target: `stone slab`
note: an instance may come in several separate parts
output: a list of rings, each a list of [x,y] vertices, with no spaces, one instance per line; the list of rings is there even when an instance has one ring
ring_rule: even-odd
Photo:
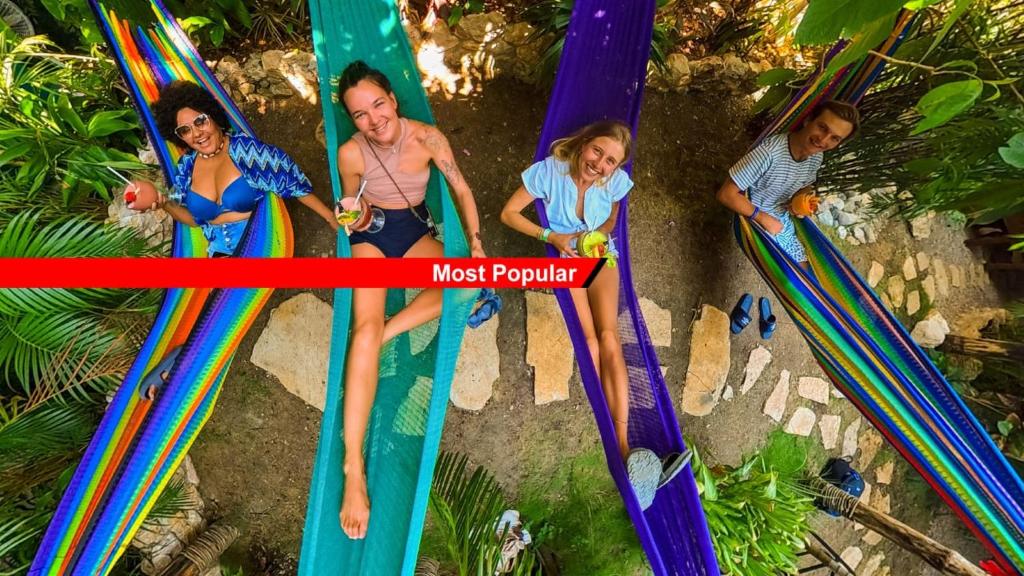
[[[806,437],[810,435],[813,430],[817,416],[813,411],[808,408],[802,406],[797,408],[784,428],[785,433]]]
[[[253,364],[265,370],[277,378],[285,389],[311,406],[323,411],[326,397],[326,386],[331,334],[332,307],[310,293],[302,293],[287,300],[270,312],[270,318],[255,344],[250,359]]]
[[[573,373],[574,353],[555,295],[528,290],[526,294],[527,314],[527,343],[526,362],[534,367],[534,398],[536,406],[569,398],[569,383]]]
[[[730,343],[729,318],[726,313],[710,305],[704,305],[701,312],[701,317],[695,322],[692,330],[689,363],[683,388],[682,405],[683,411],[691,415],[700,416],[710,414],[719,401],[727,379],[730,366]]]
[[[835,448],[838,442],[839,434],[841,426],[841,415],[836,415],[827,414],[821,416],[818,424],[822,439],[823,448],[827,450],[831,450]]]
[[[771,352],[763,346],[759,345],[750,352],[747,364],[744,370],[744,380],[740,388],[740,395],[746,394],[756,383],[766,367],[770,362],[772,358]]]
[[[830,383],[825,380],[817,377],[800,377],[798,380],[798,394],[802,397],[827,406],[829,400]]]
[[[461,409],[477,411],[483,409],[493,393],[493,384],[499,379],[499,350],[497,344],[497,336],[500,324],[500,315],[496,315],[475,329],[466,328],[450,392],[450,398],[453,404]]]
[[[777,422],[781,422],[783,416],[785,412],[790,386],[790,372],[787,370],[782,370],[778,382],[766,401],[762,412]]]
[[[640,297],[639,303],[642,316],[647,327],[653,344],[659,347],[670,347],[672,343],[672,315],[670,310],[659,307],[654,301],[644,297]]]

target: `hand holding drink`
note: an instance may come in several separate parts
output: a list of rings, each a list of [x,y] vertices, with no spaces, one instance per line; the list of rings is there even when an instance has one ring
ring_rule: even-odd
[[[128,208],[138,211],[144,211],[153,207],[159,207],[161,203],[161,197],[155,186],[151,182],[145,181],[137,180],[129,183],[124,190],[124,199]]]
[[[361,231],[368,227],[370,218],[370,208],[367,201],[364,199],[353,197],[343,197],[336,205],[335,213],[339,224],[343,226],[348,230]]]

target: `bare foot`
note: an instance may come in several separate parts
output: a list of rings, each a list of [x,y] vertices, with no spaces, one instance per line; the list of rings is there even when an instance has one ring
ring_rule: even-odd
[[[361,466],[353,467],[353,473],[346,473],[342,507],[340,511],[340,521],[342,529],[350,539],[362,539],[366,537],[370,506],[367,492],[365,474]]]

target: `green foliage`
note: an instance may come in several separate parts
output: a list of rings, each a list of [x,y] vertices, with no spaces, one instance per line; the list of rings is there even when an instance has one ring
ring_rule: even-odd
[[[829,186],[873,193],[872,206],[879,211],[894,207],[910,217],[929,210],[962,212],[977,222],[989,222],[1024,209],[1024,195],[1019,194],[1024,178],[1024,137],[1013,139],[1024,130],[1024,99],[1018,86],[1024,71],[1024,33],[1018,23],[1024,15],[1024,3],[995,1],[984,2],[961,1],[931,5],[919,21],[860,107],[865,120],[861,134],[825,163],[819,177]]]
[[[458,0],[452,3],[451,11],[446,21],[450,27],[455,27],[464,15],[471,14],[482,13],[485,9],[485,5],[483,0]]]
[[[550,40],[544,51],[537,69],[537,76],[541,79],[553,79],[564,45],[565,37],[575,0],[542,0],[531,4],[520,14],[519,18],[535,26],[534,39],[550,36]],[[656,22],[652,33],[651,60],[656,66],[664,68],[666,54],[672,45],[671,28],[666,22],[658,20],[656,15]],[[673,0],[659,0],[658,5],[659,10],[671,5]]]
[[[449,560],[456,564],[458,576],[489,576],[494,573],[501,560],[501,544],[503,540],[495,532],[497,522],[509,504],[500,486],[491,474],[482,467],[478,467],[469,475],[467,456],[443,452],[438,460],[431,492],[430,503],[433,519],[443,536]],[[535,551],[540,539],[538,534],[532,534],[534,543],[519,556],[512,571],[507,573],[517,576],[530,575],[539,565],[539,558]]]
[[[828,1],[810,2],[795,35],[795,41],[802,45],[820,45],[833,43],[841,38],[853,38],[858,34],[872,26],[876,26],[879,20],[895,14],[903,7],[905,0],[832,0]]]
[[[803,548],[803,539],[810,529],[807,519],[814,510],[813,499],[800,485],[799,480],[805,469],[806,454],[797,444],[784,445],[774,439],[761,454],[749,458],[737,468],[720,465],[710,469],[696,453],[692,464],[721,571],[725,575],[760,576],[797,573],[797,552]]]
[[[310,23],[307,12],[307,0],[253,0],[251,8],[251,32],[257,39],[281,45],[287,41],[295,41],[301,39],[309,29]]]
[[[0,87],[0,225],[27,206],[40,207],[48,217],[60,214],[94,195],[109,201],[112,187],[120,183],[107,167],[129,170],[147,169],[130,150],[140,146],[138,124],[134,110],[124,104],[122,95],[110,90],[119,84],[116,69],[111,62],[95,53],[89,57],[66,55],[53,50],[54,46],[42,37],[19,39],[5,31],[0,31],[0,63],[9,71]]]
[[[567,574],[594,576],[617,576],[640,573],[646,565],[645,557],[629,518],[623,507],[620,494],[609,474],[603,450],[599,447],[570,459],[558,459],[553,466],[546,465],[541,469],[536,465],[520,487],[520,499],[519,508],[526,517],[547,517],[552,527],[552,533],[548,541],[565,565],[573,570]]]
[[[166,0],[165,4],[181,23],[183,28],[198,45],[208,43],[219,47],[227,36],[240,37],[243,32],[252,28],[253,20],[249,7],[244,0]]]

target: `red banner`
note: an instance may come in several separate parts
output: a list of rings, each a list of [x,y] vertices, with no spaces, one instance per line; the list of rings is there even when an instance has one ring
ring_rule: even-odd
[[[386,258],[374,259],[298,258],[266,259],[227,258],[0,258],[0,288],[157,288],[180,287],[215,288],[317,288],[350,287],[424,288],[433,287],[469,288],[559,288],[588,286],[603,260],[588,258],[514,258],[458,259]]]

